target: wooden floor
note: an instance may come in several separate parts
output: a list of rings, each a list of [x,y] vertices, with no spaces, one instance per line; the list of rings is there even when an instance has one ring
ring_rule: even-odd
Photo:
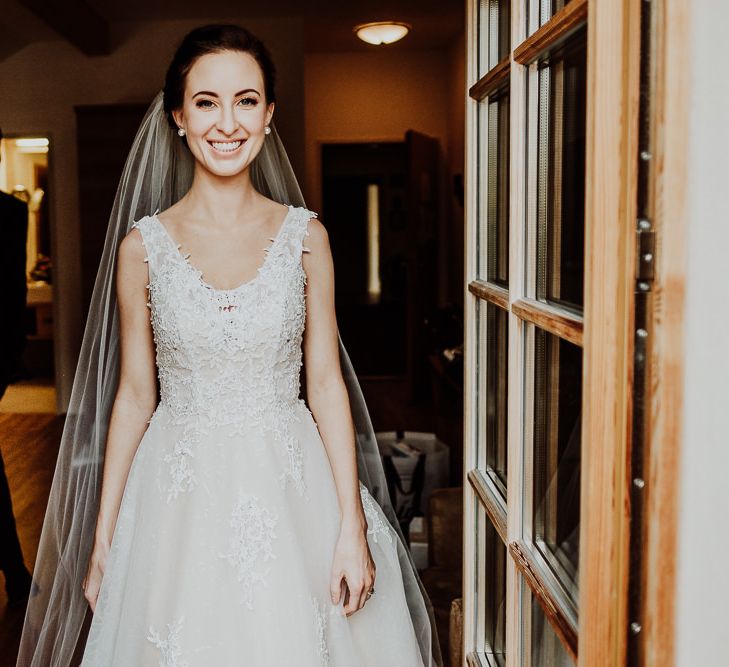
[[[58,450],[64,419],[50,414],[22,414],[2,413],[0,417],[0,444],[10,488],[18,532],[26,564],[31,572],[34,563]],[[4,576],[0,574],[0,667],[14,667],[24,614],[23,610],[6,610]]]

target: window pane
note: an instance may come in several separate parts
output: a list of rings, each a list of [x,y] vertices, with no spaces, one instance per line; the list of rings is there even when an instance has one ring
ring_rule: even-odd
[[[556,13],[572,0],[538,0],[538,2],[527,2],[528,28],[528,33],[532,33],[551,18]],[[532,16],[531,11],[532,6],[538,9]]]
[[[530,664],[534,667],[573,667],[574,663],[566,651],[552,628],[543,611],[535,598],[531,595],[531,636],[530,640],[531,650],[531,659]]]
[[[478,78],[482,77],[489,71],[490,67],[489,46],[490,46],[489,13],[489,4],[490,0],[480,0],[478,8],[477,26],[478,38]]]
[[[490,23],[491,29],[490,33],[491,43],[491,67],[494,67],[502,59],[510,53],[510,0],[490,0]]]
[[[480,0],[478,20],[478,52],[479,78],[484,75],[510,53],[510,0]]]
[[[539,63],[539,91],[537,194],[537,298],[581,310],[583,303],[585,177],[586,43],[586,32],[584,27],[564,45]]]
[[[488,204],[489,200],[488,185],[490,171],[489,164],[490,155],[489,144],[489,104],[487,100],[479,103],[477,112],[478,134],[478,186],[476,194],[477,200],[477,230],[476,275],[482,279],[487,277],[487,272],[489,248]]]
[[[489,303],[486,308],[486,343],[487,347],[486,366],[485,418],[486,422],[486,471],[505,497],[507,478],[507,409],[508,375],[508,314],[500,308]]]
[[[506,597],[506,548],[504,544],[483,509],[479,509],[483,529],[480,534],[478,548],[483,555],[483,559],[480,564],[482,569],[478,576],[483,576],[483,588],[484,594],[483,607],[479,606],[478,613],[483,615],[485,636],[484,638],[485,650],[491,664],[505,666],[505,619]]]
[[[487,212],[488,241],[487,262],[487,279],[508,288],[509,215],[509,90],[503,90],[489,98],[488,109],[488,121]]]
[[[534,438],[533,461],[533,541],[576,605],[577,601],[577,580],[579,553],[580,489],[582,366],[582,349],[543,330],[534,328]]]

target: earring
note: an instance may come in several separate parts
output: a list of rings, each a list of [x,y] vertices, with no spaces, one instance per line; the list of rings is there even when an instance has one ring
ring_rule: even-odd
[[[271,132],[271,128],[268,126],[266,126],[264,131],[266,135],[269,135]]]
[[[186,132],[184,128],[180,127],[177,132],[179,133],[177,134],[181,137],[185,136]]]

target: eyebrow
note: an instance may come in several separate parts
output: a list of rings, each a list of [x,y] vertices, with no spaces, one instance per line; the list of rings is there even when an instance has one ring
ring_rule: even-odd
[[[216,93],[209,91],[199,91],[192,96],[192,99],[200,95],[206,95],[214,97],[219,97]],[[259,91],[252,88],[239,91],[233,96],[238,96],[248,92],[253,92],[260,95]]]

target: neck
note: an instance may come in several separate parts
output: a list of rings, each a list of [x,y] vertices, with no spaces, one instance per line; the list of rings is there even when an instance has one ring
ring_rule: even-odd
[[[260,204],[261,196],[253,187],[250,176],[250,167],[245,168],[242,172],[234,176],[223,177],[213,174],[196,162],[191,188],[185,197],[191,217],[198,217],[205,220],[207,224],[225,226],[238,224],[255,216],[254,212]]]

